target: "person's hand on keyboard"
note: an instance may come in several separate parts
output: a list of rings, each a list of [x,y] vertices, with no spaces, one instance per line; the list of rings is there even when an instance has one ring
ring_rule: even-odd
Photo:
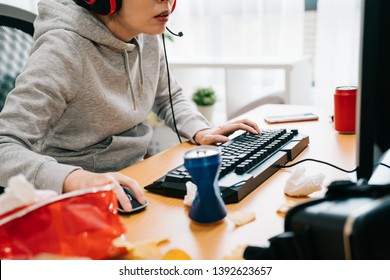
[[[195,142],[202,145],[208,145],[218,143],[224,143],[229,140],[228,136],[238,130],[244,130],[249,132],[253,134],[260,134],[260,129],[256,123],[247,119],[242,119],[238,120],[231,121],[217,127],[201,130],[196,133],[194,137]]]

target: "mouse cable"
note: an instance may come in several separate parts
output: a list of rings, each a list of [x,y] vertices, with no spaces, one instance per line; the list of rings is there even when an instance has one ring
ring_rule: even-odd
[[[178,138],[180,143],[182,143],[182,141],[178,131],[176,121],[175,114],[173,106],[172,95],[171,91],[170,74],[169,66],[167,56],[165,41],[165,37],[164,34],[161,34],[163,43],[164,54],[165,58],[166,66],[167,70],[168,86],[169,97],[172,115],[175,132]]]
[[[348,173],[352,173],[356,171],[358,169],[356,168],[352,170],[346,170],[344,169],[327,162],[319,160],[308,158],[310,159],[304,159],[292,164],[288,165],[281,164],[277,165],[277,167],[284,168],[289,168],[299,164],[306,161],[313,161],[319,163],[325,164],[342,171]]]

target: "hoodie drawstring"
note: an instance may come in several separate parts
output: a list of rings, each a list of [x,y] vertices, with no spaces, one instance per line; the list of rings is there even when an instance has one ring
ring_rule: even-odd
[[[129,66],[129,59],[128,54],[126,49],[123,49],[123,52],[125,60],[125,68],[127,75],[130,89],[131,93],[131,95],[133,103],[133,109],[136,110],[136,100],[134,91],[131,79],[130,71]]]
[[[138,60],[140,75],[140,89],[139,89],[141,94],[144,94],[144,79],[142,63],[142,59],[140,47],[138,43],[138,41],[134,40],[136,41],[138,56],[139,59]]]
[[[125,62],[125,68],[127,75],[133,103],[133,109],[136,110],[136,98],[132,82],[131,77],[129,66],[129,58],[128,53],[126,49],[123,49],[123,51]],[[137,40],[134,40],[134,42],[137,46],[138,58],[138,64],[140,75],[140,81],[139,92],[144,95],[144,79],[142,63],[142,59],[140,47]]]

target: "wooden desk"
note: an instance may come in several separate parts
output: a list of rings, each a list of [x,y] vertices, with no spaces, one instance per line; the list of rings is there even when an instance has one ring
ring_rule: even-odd
[[[228,212],[238,210],[256,212],[256,220],[241,227],[236,227],[227,217],[219,223],[210,225],[200,225],[191,221],[188,216],[188,210],[181,199],[170,198],[155,194],[146,191],[145,194],[149,204],[145,211],[122,219],[127,229],[127,239],[131,242],[165,237],[169,238],[170,243],[162,247],[165,250],[176,248],[182,249],[193,259],[222,259],[230,255],[238,246],[247,244],[252,245],[263,246],[268,244],[268,239],[282,232],[284,228],[284,218],[276,213],[278,209],[285,202],[293,199],[284,195],[284,187],[287,180],[296,167],[280,170],[239,203],[227,205]],[[242,116],[259,123],[261,127],[278,128],[284,127],[288,129],[297,128],[299,132],[308,135],[310,139],[310,145],[295,159],[313,158],[329,162],[345,169],[351,170],[355,168],[355,135],[343,135],[335,132],[329,117],[332,112],[327,112],[318,107],[283,105],[264,105]],[[123,170],[122,173],[136,179],[142,186],[146,186],[165,174],[165,173],[183,162],[183,153],[193,146],[187,143],[183,143]],[[267,115],[276,115],[302,112],[316,112],[320,117],[319,121],[288,123],[273,125],[266,125],[262,118]],[[322,172],[326,177],[324,186],[335,179],[346,179],[349,175],[326,165],[312,162],[306,162],[300,165],[305,167],[307,176]],[[323,192],[313,193],[312,197],[321,196]]]

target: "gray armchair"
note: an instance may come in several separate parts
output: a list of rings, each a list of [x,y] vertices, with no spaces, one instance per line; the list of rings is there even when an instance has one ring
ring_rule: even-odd
[[[37,15],[22,9],[5,4],[0,3],[0,111],[2,110],[6,98],[9,92],[14,88],[16,79],[23,69],[26,61],[30,53],[31,46],[33,41],[32,36],[34,32],[33,23]]]

